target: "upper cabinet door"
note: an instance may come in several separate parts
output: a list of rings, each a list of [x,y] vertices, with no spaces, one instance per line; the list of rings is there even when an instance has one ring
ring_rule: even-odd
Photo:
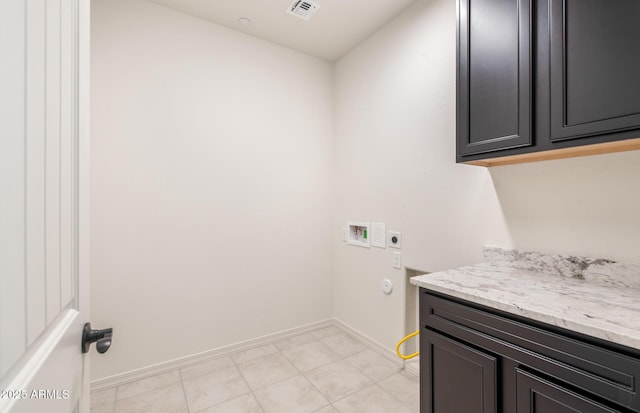
[[[531,84],[532,80],[531,65],[531,13],[530,0],[459,0],[458,7],[457,127],[458,157],[462,156],[532,145],[531,125],[532,107]]]
[[[640,23],[640,0],[550,0],[550,99],[551,142],[609,133],[640,129]]]

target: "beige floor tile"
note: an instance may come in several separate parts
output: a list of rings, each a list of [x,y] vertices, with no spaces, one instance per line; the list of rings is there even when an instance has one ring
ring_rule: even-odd
[[[208,374],[191,379],[183,381],[186,397],[190,411],[195,412],[235,398],[251,391],[235,365],[230,367],[219,369]]]
[[[367,349],[367,347],[359,341],[353,337],[343,332],[321,339],[321,341],[335,352],[344,357],[355,353],[363,351]]]
[[[413,412],[419,412],[420,395],[419,394],[419,377],[402,371],[401,373],[391,376],[379,382],[379,385],[397,398]]]
[[[236,363],[241,363],[252,360],[271,354],[277,353],[278,349],[272,344],[267,344],[234,354],[231,356]]]
[[[182,384],[178,382],[165,387],[157,388],[141,394],[122,399],[119,398],[116,404],[116,413],[187,413],[188,411]]]
[[[254,394],[263,407],[266,413],[298,413],[313,412],[324,405],[328,405],[328,401],[317,391],[303,375],[298,375],[281,382],[258,390]]]
[[[328,400],[332,402],[355,392],[373,383],[370,379],[357,370],[351,365],[342,359],[338,361],[305,373],[305,375],[311,382]]]
[[[341,357],[318,340],[314,342],[302,345],[283,351],[284,356],[289,360],[301,371],[308,371],[330,363],[339,359]]]
[[[312,334],[308,333],[304,333],[275,343],[275,346],[280,350],[286,350],[294,347],[312,342],[318,340]]]
[[[92,391],[90,394],[90,404],[91,408],[107,404],[114,404],[116,401],[116,387],[99,391]]]
[[[255,390],[278,382],[298,374],[298,370],[279,352],[277,353],[268,355],[263,357],[238,364],[238,367],[251,389]]]
[[[334,403],[334,407],[341,413],[411,413],[411,411],[390,394],[377,385],[373,385],[344,398]]]
[[[342,332],[342,330],[334,325],[333,325],[326,327],[315,330],[310,333],[311,334],[317,339],[321,339]]]
[[[401,372],[402,368],[386,358],[380,355],[371,349],[368,349],[350,356],[344,359],[375,382]]]
[[[96,406],[90,408],[90,413],[114,413],[115,411],[115,403],[111,403],[113,404],[108,404]]]
[[[339,413],[331,404],[313,412],[314,413]]]
[[[218,358],[114,388],[91,393],[91,413],[306,413],[402,413],[419,412],[419,377],[402,371],[399,366],[369,348],[357,339],[332,325],[270,344],[257,347],[226,357]]]
[[[117,398],[118,400],[131,397],[140,394],[159,388],[168,386],[168,385],[180,382],[180,376],[178,370],[161,374],[137,381],[119,386],[117,392]]]
[[[203,410],[198,411],[197,413],[265,413],[251,392],[242,396]]]
[[[216,371],[227,368],[233,367],[236,365],[230,357],[222,357],[197,364],[183,368],[179,371],[183,380],[190,380]]]

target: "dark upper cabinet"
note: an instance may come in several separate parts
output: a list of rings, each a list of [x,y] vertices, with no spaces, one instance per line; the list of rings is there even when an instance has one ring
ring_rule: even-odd
[[[640,123],[640,30],[640,0],[458,0],[457,135],[457,162],[485,164],[479,161],[507,157],[525,159],[537,154],[541,160],[552,151],[573,154],[587,153],[582,146],[596,144],[605,152],[640,149]]]
[[[460,0],[458,10],[458,56],[457,79],[458,96],[457,119],[457,134],[459,153],[465,155],[484,153],[506,148],[532,145],[531,120],[531,37],[529,0]]]
[[[551,142],[640,128],[640,21],[640,0],[550,0],[550,52]]]

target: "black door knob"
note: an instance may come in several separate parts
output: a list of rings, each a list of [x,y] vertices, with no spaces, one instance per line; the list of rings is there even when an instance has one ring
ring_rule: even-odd
[[[111,344],[112,338],[113,329],[109,328],[100,330],[91,330],[91,325],[88,321],[83,328],[82,341],[81,345],[82,349],[82,353],[88,353],[91,343],[96,342],[96,348],[99,353],[105,353],[109,348]]]

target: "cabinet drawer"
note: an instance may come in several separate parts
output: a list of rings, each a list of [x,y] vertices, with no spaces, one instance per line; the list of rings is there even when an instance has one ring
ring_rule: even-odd
[[[420,304],[420,319],[421,327],[439,331],[485,349],[508,357],[523,365],[556,379],[620,405],[640,411],[640,396],[638,392],[638,379],[640,379],[640,359],[554,332],[510,318],[494,310],[482,308],[474,304],[468,305],[433,295],[422,288]]]

